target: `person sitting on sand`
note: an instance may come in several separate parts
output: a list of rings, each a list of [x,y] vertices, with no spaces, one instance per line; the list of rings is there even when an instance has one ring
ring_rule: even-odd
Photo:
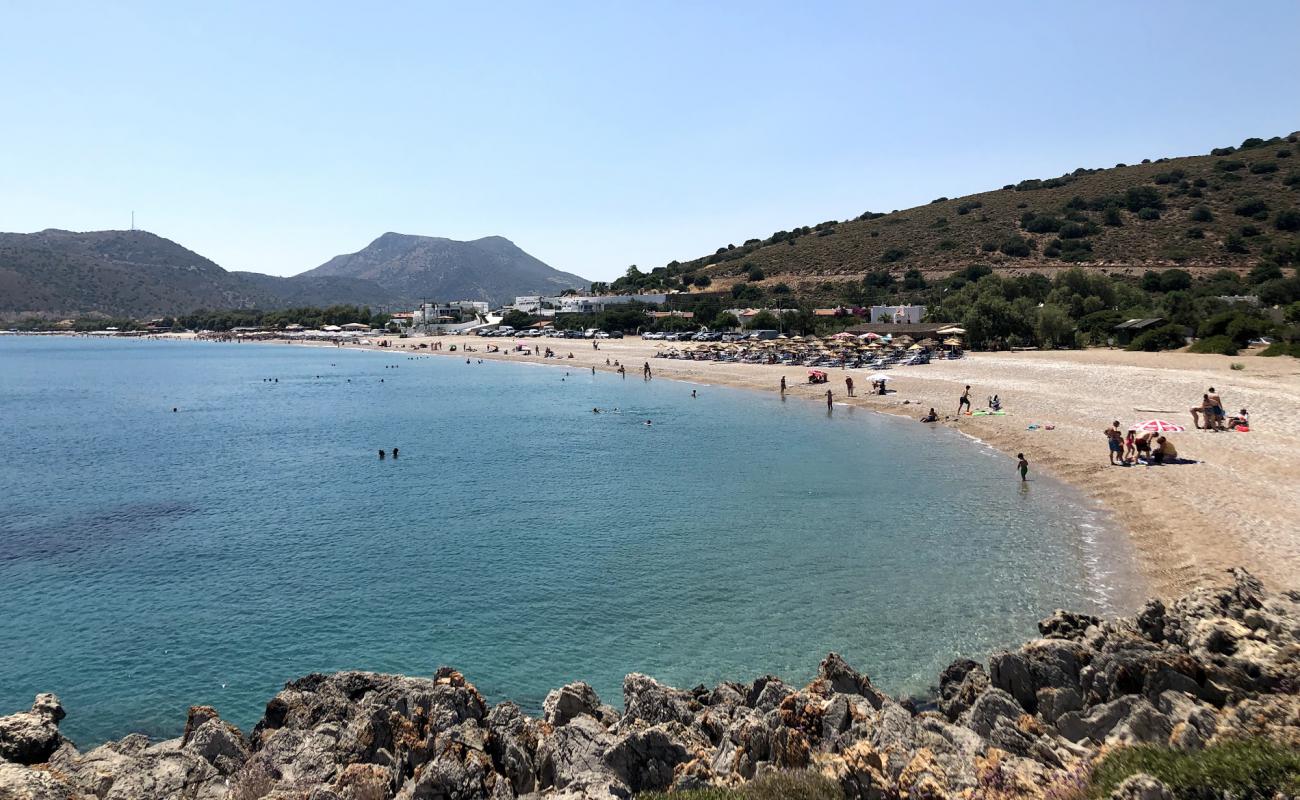
[[[1227,426],[1230,430],[1240,428],[1249,429],[1249,415],[1247,409],[1243,408],[1236,415],[1229,419]]]
[[[1152,462],[1156,464],[1162,464],[1172,462],[1178,458],[1177,448],[1164,436],[1159,436],[1156,441],[1156,446],[1152,455]]]
[[[928,414],[919,421],[926,423],[931,423],[936,422],[938,418],[935,409],[931,407]]]
[[[1000,411],[1002,406],[999,395],[995,394],[988,399],[988,406],[990,411]]]
[[[1111,465],[1126,465],[1123,455],[1123,438],[1120,428],[1120,424],[1118,420],[1114,420],[1110,428],[1107,428],[1104,433],[1108,440],[1108,453]],[[1117,454],[1121,458],[1117,464],[1116,459]]]

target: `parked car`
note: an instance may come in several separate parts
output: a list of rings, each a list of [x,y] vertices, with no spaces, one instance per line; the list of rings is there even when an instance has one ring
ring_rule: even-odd
[[[608,333],[609,338],[616,339],[623,339],[624,335],[623,331],[615,330]]]

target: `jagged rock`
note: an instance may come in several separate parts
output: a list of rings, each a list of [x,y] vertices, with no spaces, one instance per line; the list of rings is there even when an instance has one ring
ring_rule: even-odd
[[[624,714],[602,704],[586,684],[572,684],[548,694],[539,720],[507,702],[490,709],[462,675],[445,667],[429,679],[354,672],[307,676],[285,685],[247,739],[208,706],[192,707],[181,738],[158,743],[136,734],[82,753],[57,734],[58,702],[43,695],[32,709],[0,720],[0,743],[11,753],[48,762],[33,767],[0,760],[0,800],[18,797],[45,800],[375,800],[629,797],[646,790],[735,786],[771,771],[812,768],[834,779],[850,798],[925,798],[1032,795],[1046,786],[1067,785],[1103,747],[1144,742],[1194,750],[1227,738],[1262,736],[1300,748],[1300,593],[1270,593],[1243,572],[1226,588],[1198,590],[1167,606],[1154,602],[1130,619],[1104,621],[1061,611],[1039,625],[1045,637],[991,657],[988,669],[972,661],[955,661],[939,678],[937,698],[896,703],[833,652],[801,690],[772,677],[682,691],[635,673],[624,680]],[[1130,781],[1124,800],[1164,797],[1157,788]]]
[[[1038,628],[1043,637],[1050,639],[1061,639],[1075,641],[1082,640],[1088,628],[1100,624],[1100,619],[1094,616],[1057,609],[1052,616],[1039,621]]]
[[[674,736],[668,726],[660,724],[641,731],[632,732],[624,736],[603,755],[603,762],[618,778],[634,792],[667,789],[673,781],[675,767],[688,759],[687,748],[680,743],[680,736]]]
[[[601,719],[601,705],[599,697],[591,686],[583,682],[575,682],[548,693],[543,703],[543,718],[547,723],[558,726],[564,724],[577,715],[583,714]]]
[[[603,756],[614,744],[617,739],[593,718],[579,715],[544,739],[537,752],[537,770],[540,788],[564,789],[573,786],[618,786],[625,795],[631,791],[603,762]]]
[[[1173,729],[1173,722],[1144,697],[1136,696],[1125,696],[1116,700],[1081,711],[1069,712],[1057,720],[1056,727],[1065,738],[1077,742],[1087,739],[1097,744],[1109,743],[1113,744],[1166,743]]]
[[[639,673],[633,673],[625,677],[623,688],[625,710],[623,720],[638,720],[651,724],[674,721],[687,725],[693,720],[692,704],[699,705],[690,694],[664,685],[654,679]]]
[[[250,750],[243,734],[237,727],[223,721],[211,706],[194,706],[190,708],[184,733],[180,743],[181,748],[198,756],[209,763],[222,775],[231,775],[241,767],[249,757]]]
[[[1110,795],[1110,800],[1174,800],[1174,796],[1167,786],[1157,779],[1145,773],[1137,773],[1124,780]]]
[[[66,715],[56,695],[44,693],[36,695],[30,710],[0,718],[0,759],[26,765],[44,763],[64,741],[58,729],[58,724]]]
[[[963,713],[959,720],[960,724],[974,731],[981,736],[987,737],[996,725],[999,719],[1005,719],[1013,722],[1025,713],[1023,707],[1006,691],[996,688],[990,688],[978,697],[970,709]]]
[[[855,670],[837,653],[832,652],[820,663],[817,677],[810,689],[825,694],[834,693],[853,694],[865,697],[873,708],[879,709],[885,701],[886,697],[874,687],[869,678]]]
[[[955,721],[974,704],[977,699],[990,687],[990,681],[988,675],[980,664],[967,660],[955,662],[946,669],[941,678],[941,694],[939,704],[940,709],[950,721]]]
[[[0,759],[0,800],[80,800],[78,795],[70,785],[48,770],[35,768]]]
[[[488,733],[488,752],[492,757],[497,769],[507,780],[516,794],[524,794],[534,791],[537,781],[536,754],[541,735],[537,724],[512,703],[502,703],[495,707],[487,717]]]

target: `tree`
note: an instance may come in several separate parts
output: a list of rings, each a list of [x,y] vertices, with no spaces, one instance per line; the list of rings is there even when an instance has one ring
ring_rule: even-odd
[[[1190,289],[1192,282],[1191,274],[1183,270],[1175,269],[1169,269],[1160,273],[1160,290],[1165,292],[1178,291]]]
[[[1039,311],[1035,333],[1039,344],[1050,349],[1073,342],[1076,327],[1064,309],[1054,305],[1045,305]]]
[[[518,329],[524,328],[532,324],[536,321],[534,317],[526,313],[516,309],[512,309],[502,316],[502,325]]]
[[[769,311],[761,311],[749,320],[750,321],[744,326],[748,329],[753,330],[767,329],[766,330],[778,329],[782,326],[780,319]]]
[[[693,281],[694,285],[698,288],[704,289],[710,286],[712,282],[711,278],[703,273],[695,277]]]
[[[1290,209],[1279,212],[1274,219],[1275,228],[1280,231],[1300,231],[1300,211],[1293,209]]]
[[[740,323],[736,316],[732,313],[727,311],[722,311],[717,314],[709,324],[709,327],[713,329],[734,329],[740,327]]]

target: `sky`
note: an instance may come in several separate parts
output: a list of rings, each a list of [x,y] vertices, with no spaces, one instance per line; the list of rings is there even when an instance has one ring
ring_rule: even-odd
[[[230,269],[291,275],[361,248],[386,231],[467,239],[501,234],[554,267],[608,281],[635,264],[647,269],[796,226],[906,207],[1087,167],[1189,154],[1300,129],[1300,2],[916,2],[522,2],[516,3],[80,2],[0,0],[0,231],[97,230],[136,226],[170,238]]]

